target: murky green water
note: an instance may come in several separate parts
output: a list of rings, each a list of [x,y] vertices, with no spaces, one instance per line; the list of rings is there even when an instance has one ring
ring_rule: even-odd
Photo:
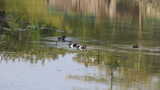
[[[135,1],[127,0],[25,0],[1,0],[0,3],[0,73],[0,90],[160,90],[160,40],[159,42],[160,35],[160,5],[159,1],[153,0],[155,2],[151,2],[148,0]],[[69,48],[69,42],[65,42],[57,41],[57,37],[67,35],[67,40],[87,46],[87,50],[81,50]],[[135,45],[138,48],[134,48]]]

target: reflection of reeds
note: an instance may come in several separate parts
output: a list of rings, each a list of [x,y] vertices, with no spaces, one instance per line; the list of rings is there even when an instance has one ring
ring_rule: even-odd
[[[56,60],[59,56],[60,55],[64,55],[65,53],[65,51],[53,48],[40,48],[36,47],[38,48],[35,47],[31,48],[30,46],[30,49],[26,49],[28,50],[24,49],[19,51],[18,50],[14,51],[13,52],[11,47],[10,50],[1,51],[1,55],[0,55],[1,57],[1,61],[20,61],[24,62],[37,63],[39,62],[43,63],[47,62],[51,60]],[[19,47],[16,48],[19,49]]]
[[[78,80],[88,82],[93,82],[100,83],[104,83],[108,82],[106,78],[101,76],[102,77],[94,76],[78,76],[74,75],[70,75],[65,78],[69,79],[73,80],[71,79],[76,80]]]
[[[37,36],[36,34],[40,35],[39,34],[41,33],[20,33],[21,39],[22,40],[17,40],[18,35],[14,36],[11,34],[15,34],[20,32],[15,32],[9,31],[12,33],[10,34],[11,33],[5,34],[4,33],[5,37],[3,38],[4,42],[0,44],[0,51],[2,52],[1,57],[5,59],[2,60],[14,60],[12,61],[20,59],[23,61],[23,60],[26,61],[28,60],[29,61],[32,63],[36,63],[41,60],[54,60],[59,57],[57,56],[59,55],[63,55],[65,54],[65,50],[55,49],[57,48],[52,48],[42,47],[41,43],[30,43],[33,41],[38,40],[36,41],[40,40],[40,37],[34,37]],[[38,30],[37,32],[39,32]]]
[[[64,50],[60,50],[55,48],[47,48],[43,47],[42,49],[41,45],[29,44],[25,43],[24,46],[21,42],[21,44],[17,44],[13,46],[9,46],[3,47],[6,45],[2,45],[1,48],[1,53],[2,51],[1,58],[3,60],[14,60],[12,61],[16,60],[20,60],[19,59],[23,61],[24,59],[24,61],[28,61],[32,63],[37,63],[38,61],[45,60],[56,60],[54,59],[58,58],[59,55],[64,55],[65,53],[65,51]],[[10,45],[11,43],[11,42],[9,43]],[[13,42],[15,41],[11,41]]]
[[[105,82],[106,83],[110,82],[109,85],[111,85],[111,89],[116,84],[117,87],[126,88],[131,88],[131,86],[146,85],[146,87],[141,87],[143,88],[142,90],[149,87],[148,84],[153,83],[149,80],[152,78],[153,72],[155,69],[152,67],[159,67],[159,65],[156,65],[152,59],[150,59],[155,57],[153,56],[144,55],[141,53],[136,53],[134,52],[129,54],[118,53],[114,52],[100,51],[100,57],[101,57],[100,61],[100,65],[96,64],[96,62],[88,61],[86,60],[89,60],[89,57],[93,57],[97,55],[99,53],[91,49],[87,54],[81,53],[78,54],[75,58],[76,61],[85,65],[86,65],[86,61],[88,66],[97,66],[99,73],[97,74],[101,74],[101,70],[103,73],[105,69],[106,75],[106,77],[103,76],[105,75],[96,76],[98,77],[83,75],[85,76],[71,75],[70,75],[66,78],[71,79],[78,80],[88,82],[94,82],[101,83]],[[157,58],[156,62],[160,63]],[[141,55],[141,57],[138,56]],[[155,70],[158,71],[160,70]]]
[[[140,52],[138,53],[136,52],[128,53],[114,52],[102,50],[98,52],[96,51],[98,50],[91,50],[86,53],[78,53],[76,57],[74,58],[76,61],[85,65],[87,64],[89,66],[98,66],[99,64],[101,65],[105,65],[115,69],[120,67],[121,68],[130,68],[138,71],[139,73],[139,71],[144,72],[152,72],[153,68],[154,67],[158,67],[153,65],[155,65],[154,61],[153,61],[149,59],[153,59],[155,57],[159,58],[158,57],[160,56],[149,56],[144,54]],[[94,58],[94,60],[91,59]],[[140,55],[141,57],[138,56]],[[156,61],[158,60],[157,58]],[[151,64],[152,61],[152,66]],[[160,63],[160,62],[156,62],[159,63]]]
[[[142,0],[136,1],[122,0],[89,0],[48,0],[48,4],[51,8],[52,7],[62,10],[72,12],[70,11],[85,14],[89,14],[97,16],[110,16],[111,18],[117,16],[125,17],[127,16],[132,17],[136,16],[138,17],[139,10],[137,9],[143,9],[143,11],[139,12],[144,14],[142,15],[145,15],[153,17],[158,17],[160,16],[159,13],[160,13],[159,11],[160,7],[159,6],[160,4],[158,0]],[[138,6],[139,4],[137,3],[141,3],[141,1],[143,2],[144,7]]]
[[[5,26],[0,25],[2,28],[3,34],[1,34],[0,38],[1,42],[0,44],[1,60],[4,61],[21,61],[33,63],[37,63],[40,62],[45,63],[46,61],[53,60],[57,59],[59,55],[63,55],[62,56],[67,52],[65,50],[61,49],[45,47],[42,47],[41,43],[32,43],[32,41],[35,41],[40,42],[41,37],[46,34],[52,34],[52,33],[54,30],[51,25],[46,24],[38,22],[36,23],[30,23],[30,22],[25,16],[24,18],[22,13],[18,13],[8,12],[4,16],[8,19],[5,20],[6,24]],[[20,17],[17,17],[17,15],[19,16],[20,14]]]

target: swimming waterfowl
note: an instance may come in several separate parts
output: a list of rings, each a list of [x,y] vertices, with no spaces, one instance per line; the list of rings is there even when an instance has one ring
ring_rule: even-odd
[[[66,36],[64,35],[62,36],[57,38],[59,42],[60,41],[65,42],[66,40]]]
[[[140,47],[136,44],[131,47],[133,48],[138,48]]]
[[[4,17],[6,13],[4,12],[6,11],[0,11],[0,17]]]
[[[75,48],[79,50],[85,50],[86,49],[86,45],[80,45],[79,43],[75,43],[71,42],[69,44],[69,48]]]
[[[78,43],[74,43],[70,42],[69,44],[69,48],[76,48],[78,45]]]
[[[85,50],[86,49],[86,45],[77,45],[76,48],[80,50]]]

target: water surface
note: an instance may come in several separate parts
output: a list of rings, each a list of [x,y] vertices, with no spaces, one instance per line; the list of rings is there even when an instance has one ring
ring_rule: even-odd
[[[0,89],[5,90],[160,90],[160,60],[159,62],[160,55],[160,40],[159,42],[160,34],[160,4],[158,0],[153,2],[146,0],[137,1],[123,0],[50,0],[29,0],[25,1],[19,0],[1,0],[0,3],[0,70]],[[69,48],[69,42],[65,42],[57,41],[57,37],[62,36],[67,35],[67,40],[87,46],[87,50],[81,50]],[[135,44],[139,48],[134,48]]]

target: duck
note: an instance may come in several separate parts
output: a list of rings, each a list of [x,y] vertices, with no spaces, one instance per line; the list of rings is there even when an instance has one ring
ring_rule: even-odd
[[[59,42],[60,41],[65,42],[66,40],[66,36],[64,35],[62,36],[57,38]]]
[[[78,43],[74,43],[70,42],[69,44],[69,48],[76,48],[78,45]]]
[[[80,45],[79,43],[75,43],[71,42],[69,44],[69,48],[76,48],[78,50],[85,50],[86,49],[86,45]]]
[[[139,45],[136,44],[131,47],[133,48],[139,48]]]
[[[0,17],[4,17],[6,13],[4,12],[6,11],[0,11]]]
[[[76,48],[80,50],[85,50],[87,48],[86,45],[77,45]]]

